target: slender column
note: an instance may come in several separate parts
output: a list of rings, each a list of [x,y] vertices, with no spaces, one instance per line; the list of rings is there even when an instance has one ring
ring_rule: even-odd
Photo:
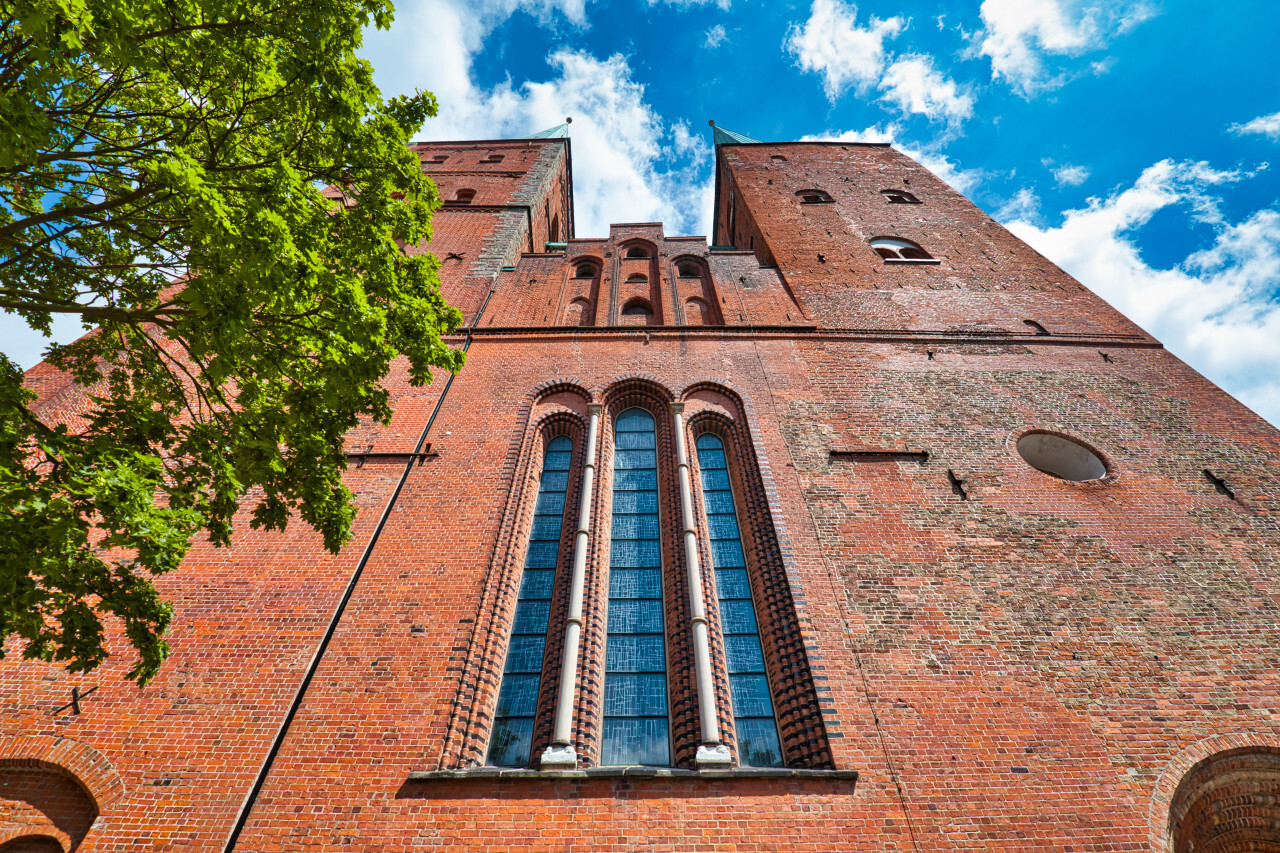
[[[695,761],[699,766],[728,764],[731,760],[730,754],[720,739],[709,648],[708,627],[703,597],[696,528],[694,522],[691,494],[691,480],[683,421],[683,403],[671,403],[677,454],[683,535],[690,602],[691,617],[702,743],[698,748]]]
[[[540,765],[545,769],[575,768],[577,764],[576,752],[572,744],[573,701],[575,692],[581,637],[586,564],[593,501],[599,421],[601,407],[598,403],[588,405],[589,423],[582,484],[580,510],[576,533],[569,610],[565,626],[565,639],[554,723],[552,743],[541,756]]]

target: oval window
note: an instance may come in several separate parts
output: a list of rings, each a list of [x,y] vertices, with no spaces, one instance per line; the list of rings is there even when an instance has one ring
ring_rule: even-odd
[[[1023,460],[1041,472],[1072,481],[1098,480],[1107,474],[1107,468],[1099,455],[1085,445],[1065,437],[1049,433],[1030,433],[1017,440],[1016,448]]]

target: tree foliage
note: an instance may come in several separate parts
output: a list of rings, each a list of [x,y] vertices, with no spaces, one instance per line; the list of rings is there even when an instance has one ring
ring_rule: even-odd
[[[93,332],[70,345],[51,347],[46,359],[86,388],[88,406],[73,420],[44,413],[15,365],[0,356],[0,637],[19,636],[27,657],[66,661],[74,672],[95,667],[108,655],[103,623],[117,621],[138,653],[128,677],[143,682],[154,675],[169,650],[163,636],[173,615],[153,586],[154,576],[176,568],[201,530],[218,546],[230,543],[234,516],[244,501],[254,527],[281,530],[294,514],[319,531],[331,551],[347,540],[353,516],[352,496],[342,483],[344,434],[362,418],[386,422],[391,414],[382,380],[394,358],[405,356],[414,382],[429,382],[432,366],[456,371],[463,357],[440,340],[462,320],[440,297],[435,259],[401,250],[426,238],[438,195],[405,143],[436,107],[429,94],[382,101],[367,63],[356,56],[363,26],[389,24],[391,7],[381,0],[4,0],[0,19],[0,306],[47,333],[54,314],[78,315]]]

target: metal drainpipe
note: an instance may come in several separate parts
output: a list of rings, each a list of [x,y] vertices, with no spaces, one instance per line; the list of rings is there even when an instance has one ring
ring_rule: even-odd
[[[673,402],[671,406],[676,444],[681,502],[681,512],[690,604],[698,698],[702,739],[696,754],[695,763],[699,766],[723,767],[731,763],[730,753],[720,740],[709,649],[708,626],[704,605],[696,529],[694,523],[691,495],[691,480],[683,421],[683,403]]]
[[[253,786],[238,812],[236,820],[224,846],[224,853],[232,853],[243,830],[286,736],[332,639],[363,571],[370,559],[391,512],[392,512],[417,460],[416,455],[410,457],[392,494],[387,503],[318,645],[264,761]],[[430,431],[457,374],[450,374],[414,449],[414,454],[420,454]],[[478,325],[494,292],[492,288],[473,322],[468,326],[463,352],[468,350],[473,340],[471,330]]]
[[[589,421],[579,518],[575,538],[575,548],[571,589],[570,610],[566,620],[564,647],[552,742],[543,753],[539,765],[545,769],[576,768],[577,756],[572,743],[573,702],[575,691],[582,626],[582,619],[586,564],[593,500],[599,421],[602,406],[598,404],[588,404]]]

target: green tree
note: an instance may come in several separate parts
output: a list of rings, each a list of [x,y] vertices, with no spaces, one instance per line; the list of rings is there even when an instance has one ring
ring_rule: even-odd
[[[107,657],[104,621],[120,624],[138,654],[128,677],[145,683],[169,652],[164,636],[173,613],[154,588],[153,577],[176,568],[199,532],[226,546],[242,500],[255,528],[282,529],[294,514],[319,531],[331,551],[349,538],[353,498],[342,482],[344,434],[362,418],[386,422],[391,414],[382,379],[400,355],[417,384],[431,380],[431,366],[457,371],[463,356],[440,340],[462,320],[439,296],[436,259],[401,249],[429,237],[430,216],[440,199],[406,142],[436,107],[428,93],[383,102],[368,63],[356,56],[363,26],[390,24],[391,4],[380,0],[3,0],[0,20],[0,306],[47,333],[54,314],[78,315],[93,332],[72,345],[51,347],[46,358],[86,388],[86,409],[73,419],[43,417],[17,366],[0,356],[0,637],[20,637],[26,657],[65,661],[74,672],[91,669]]]

